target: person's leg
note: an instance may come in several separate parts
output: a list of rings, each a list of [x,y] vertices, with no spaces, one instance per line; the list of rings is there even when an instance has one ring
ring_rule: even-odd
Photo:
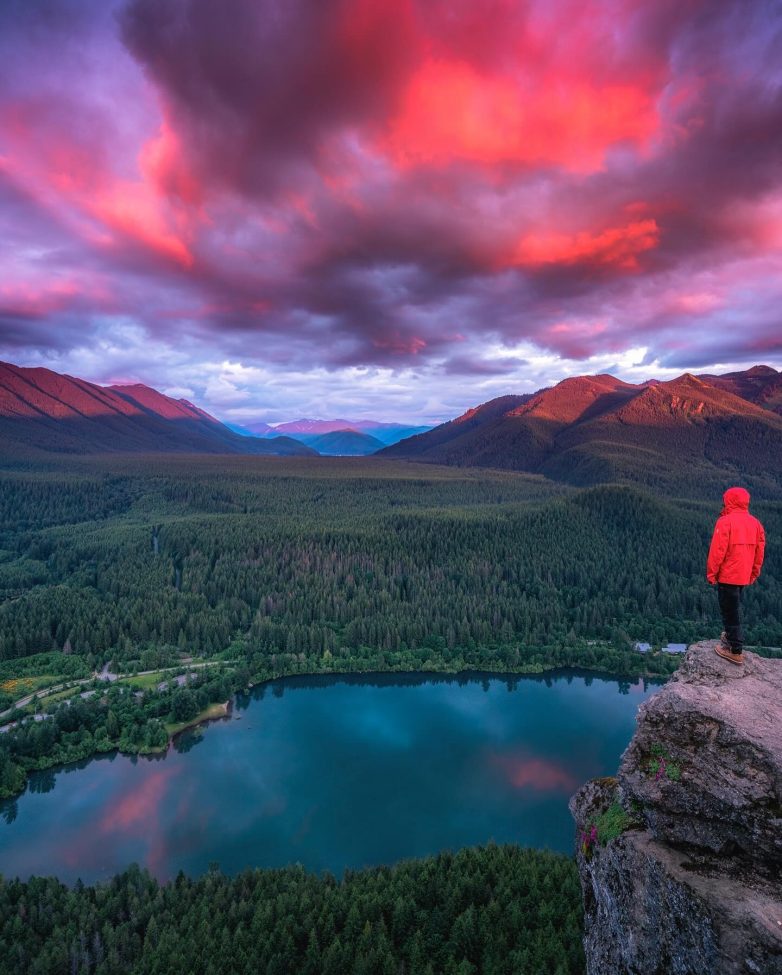
[[[726,636],[726,640],[732,653],[741,654],[743,647],[743,636],[740,615],[740,597],[743,586],[718,583],[718,598]]]

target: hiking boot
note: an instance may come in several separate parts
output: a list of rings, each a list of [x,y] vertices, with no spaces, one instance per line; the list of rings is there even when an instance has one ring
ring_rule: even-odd
[[[737,665],[743,664],[744,660],[743,654],[741,651],[737,652],[733,652],[727,643],[720,641],[715,647],[715,652],[723,658],[728,660]]]
[[[740,644],[737,650],[731,643],[724,632],[722,633],[720,638],[719,645],[726,649],[731,653],[741,655],[744,647]]]

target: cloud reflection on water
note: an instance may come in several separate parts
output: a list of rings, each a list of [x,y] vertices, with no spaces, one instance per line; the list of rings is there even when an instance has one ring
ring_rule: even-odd
[[[488,761],[502,773],[508,783],[517,789],[529,788],[540,791],[560,791],[569,794],[576,790],[579,783],[575,776],[559,763],[543,757],[509,753],[507,754],[496,754],[488,756]]]
[[[612,773],[633,729],[635,710],[644,692],[620,694],[615,681],[577,676],[518,680],[511,694],[508,678],[480,675],[450,679],[382,679],[375,674],[367,679],[290,679],[249,700],[242,719],[211,726],[203,733],[197,751],[170,751],[164,760],[154,763],[117,756],[113,762],[95,762],[58,778],[54,794],[27,793],[18,800],[18,819],[0,828],[0,872],[6,875],[56,874],[67,881],[104,879],[136,860],[164,880],[180,870],[197,875],[213,860],[230,873],[248,867],[300,862],[312,870],[340,871],[495,839],[565,850],[572,844],[572,824],[565,800],[585,778]],[[51,830],[56,800],[57,832]]]

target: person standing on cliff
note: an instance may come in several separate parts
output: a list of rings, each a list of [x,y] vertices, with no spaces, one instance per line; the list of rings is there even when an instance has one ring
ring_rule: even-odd
[[[706,577],[709,583],[718,587],[718,597],[724,628],[720,641],[715,649],[718,655],[736,664],[743,663],[743,637],[741,625],[740,602],[742,590],[746,585],[754,583],[760,574],[765,548],[765,531],[760,521],[749,513],[750,494],[742,487],[731,487],[723,495],[723,509],[716,523],[707,559]]]

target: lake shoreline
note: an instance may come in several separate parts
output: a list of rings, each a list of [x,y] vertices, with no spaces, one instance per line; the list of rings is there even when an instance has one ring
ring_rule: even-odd
[[[125,751],[117,745],[106,751],[97,750],[66,763],[53,763],[42,768],[30,769],[21,788],[13,794],[0,797],[0,812],[4,804],[13,802],[23,796],[29,787],[29,773],[53,770],[57,772],[112,752],[129,757],[145,757],[156,760],[165,758],[176,739],[185,732],[229,717],[237,697],[281,680],[323,678],[370,678],[374,676],[429,679],[442,678],[488,679],[502,677],[513,679],[545,680],[554,677],[574,676],[635,684],[640,680],[662,685],[672,676],[652,675],[646,673],[629,675],[583,667],[552,666],[547,668],[522,671],[517,670],[465,668],[458,670],[332,670],[309,671],[305,673],[283,673],[252,681],[232,694],[228,701],[210,705],[188,722],[176,726],[175,730],[169,733],[167,743],[157,748],[147,748],[136,751]]]
[[[160,880],[183,870],[195,877],[216,861],[231,875],[247,866],[276,868],[295,861],[314,871],[342,872],[494,840],[570,852],[572,828],[565,802],[583,780],[613,768],[633,729],[637,706],[657,690],[644,681],[590,680],[590,672],[554,668],[532,679],[491,672],[297,675],[268,681],[233,700],[233,716],[225,718],[225,698],[220,703],[220,724],[208,735],[192,725],[165,754],[148,754],[148,762],[114,750],[103,767],[90,758],[70,766],[63,775],[46,772],[31,777],[28,794],[1,811],[9,826],[0,825],[0,862],[4,875],[53,872],[68,884],[77,876],[89,884],[135,860],[150,865]],[[47,831],[51,808],[63,811],[60,839]],[[98,852],[92,842],[96,831],[106,839]]]
[[[229,717],[232,711],[235,694],[225,702],[211,704],[201,712],[188,721],[179,723],[171,727],[167,744],[161,747],[160,751],[165,753],[177,737],[184,732],[208,723]]]

